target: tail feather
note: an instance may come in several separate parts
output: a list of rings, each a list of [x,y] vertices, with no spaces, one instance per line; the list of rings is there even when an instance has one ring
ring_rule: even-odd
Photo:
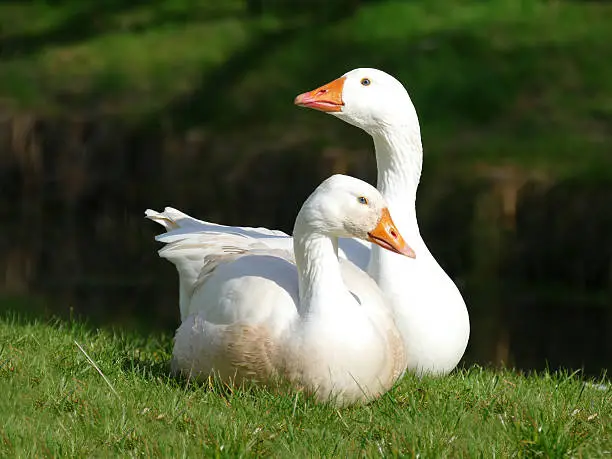
[[[287,258],[292,258],[292,239],[282,232],[263,228],[234,227],[215,224],[196,219],[174,208],[166,207],[162,213],[148,208],[145,212],[145,217],[163,226],[167,231],[156,236],[156,240],[166,245],[158,251],[159,255],[174,264],[179,274],[180,310],[183,319],[188,309],[190,300],[193,293],[220,264],[227,263],[247,253],[256,254],[273,254]]]
[[[201,225],[210,226],[220,226],[196,219],[178,210],[171,207],[167,207],[161,213],[151,209],[147,209],[145,212],[145,217],[162,225],[168,232],[179,228],[183,229],[202,230]]]
[[[267,239],[290,238],[287,234],[278,230],[272,230],[261,227],[248,227],[230,226],[222,225],[201,220],[192,217],[176,209],[167,206],[162,213],[149,209],[145,210],[145,217],[162,225],[166,229],[166,233],[157,236],[156,240],[160,242],[169,243],[180,239],[185,235],[189,237],[194,233],[201,233],[205,232],[233,234],[256,239]],[[275,246],[275,242],[271,241],[271,246]]]

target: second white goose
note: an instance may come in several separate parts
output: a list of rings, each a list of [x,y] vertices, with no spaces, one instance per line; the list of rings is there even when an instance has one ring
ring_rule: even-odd
[[[293,251],[272,249],[245,235],[211,231],[159,237],[169,244],[160,251],[161,256],[173,262],[179,271],[196,267],[190,260],[199,260],[197,280],[182,299],[189,310],[183,312],[185,319],[176,333],[173,360],[174,369],[188,375],[206,376],[216,371],[224,380],[239,381],[245,379],[267,382],[279,377],[307,390],[321,400],[331,400],[340,405],[369,400],[388,390],[403,372],[406,366],[404,345],[384,296],[374,281],[365,273],[346,260],[339,261],[337,254],[338,237],[357,237],[404,256],[415,257],[392,221],[383,198],[375,188],[355,178],[336,175],[323,182],[305,202],[296,219],[293,236]],[[152,211],[146,211],[149,218],[171,224],[167,217]]]

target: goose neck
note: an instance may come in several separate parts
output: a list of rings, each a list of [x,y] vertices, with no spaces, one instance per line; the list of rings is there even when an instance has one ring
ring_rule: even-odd
[[[421,238],[416,215],[416,195],[422,168],[422,147],[418,122],[399,127],[389,128],[372,134],[375,146],[378,173],[377,182],[377,187],[388,203],[391,215],[403,236],[410,243],[417,253],[417,258],[422,259],[429,255]],[[395,263],[400,262],[398,256],[378,246],[373,246],[372,255],[367,271],[380,286],[390,281],[395,276],[396,268]],[[401,263],[406,263],[402,258]]]
[[[321,306],[336,300],[346,293],[341,273],[337,252],[337,238],[333,238],[314,232],[303,231],[297,224],[294,233],[294,250],[299,281],[299,288],[300,308],[308,308],[313,312]]]
[[[372,134],[375,146],[378,175],[377,176],[377,187],[390,205],[400,205],[414,210],[417,189],[421,175],[423,154],[420,133],[418,123],[416,127],[408,125],[388,127]]]

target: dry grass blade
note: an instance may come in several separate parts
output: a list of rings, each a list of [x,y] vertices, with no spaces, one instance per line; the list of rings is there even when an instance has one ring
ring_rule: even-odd
[[[87,353],[79,343],[75,340],[74,341],[74,342],[81,352],[82,352],[89,362],[102,377],[113,393],[121,400],[120,396],[111,383],[98,366],[95,362]]]

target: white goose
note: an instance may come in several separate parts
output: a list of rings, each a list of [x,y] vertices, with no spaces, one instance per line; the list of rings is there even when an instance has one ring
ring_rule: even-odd
[[[197,311],[187,316],[176,332],[172,368],[188,375],[207,376],[215,371],[225,380],[239,382],[246,378],[270,383],[279,377],[315,394],[319,400],[331,400],[340,405],[369,400],[389,389],[406,368],[404,346],[382,292],[370,277],[347,261],[340,262],[337,255],[337,237],[355,237],[369,240],[384,248],[413,257],[414,253],[405,243],[392,221],[383,198],[375,188],[355,178],[336,174],[324,181],[305,202],[296,219],[293,236],[293,251],[267,248],[256,239],[234,234],[211,232],[193,233],[176,238],[159,252],[161,256],[170,260],[180,269],[191,254],[202,262],[198,281],[191,293],[191,302],[197,305]],[[241,284],[240,298],[227,298],[223,293],[229,279]],[[346,280],[360,288],[350,290],[344,285]]]
[[[418,373],[447,374],[458,364],[466,348],[470,331],[468,312],[460,292],[429,251],[419,232],[415,206],[417,189],[420,179],[423,155],[418,117],[408,93],[399,81],[381,70],[363,68],[353,70],[328,84],[296,97],[295,104],[329,113],[368,132],[374,139],[378,171],[377,187],[387,201],[399,227],[412,243],[419,256],[413,260],[385,251],[353,239],[340,239],[340,255],[348,258],[371,275],[388,297],[407,350],[409,370]],[[157,219],[170,233],[160,236],[159,240],[213,227],[218,231],[249,235],[269,247],[291,250],[291,238],[283,232],[261,228],[223,227],[195,219],[175,209],[167,208]],[[179,268],[181,287],[181,310],[185,309],[184,298],[195,281],[194,268]],[[228,288],[227,294],[241,295],[239,291]],[[192,260],[196,267],[202,261]]]

